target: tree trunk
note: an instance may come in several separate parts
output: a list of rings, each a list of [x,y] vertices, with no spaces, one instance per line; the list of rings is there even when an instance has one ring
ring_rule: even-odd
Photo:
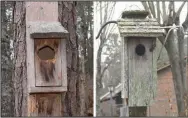
[[[177,104],[179,116],[183,116],[181,114],[184,112],[185,108],[184,99],[183,101],[184,91],[183,84],[181,79],[182,77],[181,73],[180,69],[181,71],[180,61],[178,49],[176,42],[176,40],[175,42],[177,36],[175,36],[175,34],[172,30],[171,33],[170,33],[166,43],[165,46],[166,49],[168,54],[171,66],[171,71],[172,71],[174,87],[175,91]],[[159,41],[163,42],[163,38]]]
[[[188,84],[186,80],[186,64],[185,60],[184,39],[183,29],[184,29],[185,32],[187,30],[188,14],[187,15],[187,16],[183,24],[182,23],[183,28],[181,28],[178,29],[176,33],[172,31],[169,35],[169,36],[165,45],[165,47],[167,51],[171,66],[171,71],[172,71],[174,87],[176,96],[178,111],[178,115],[181,116],[186,116],[186,108],[188,111],[188,106],[186,101],[188,101],[186,97],[188,93],[187,88]],[[179,26],[180,24],[179,20],[179,16],[183,6],[179,8],[177,12],[175,12],[175,6],[173,1],[172,0],[169,4],[168,10],[169,12],[170,13],[166,14],[166,6],[164,2],[162,3],[163,9],[162,8],[163,16],[163,25],[166,26],[173,26],[174,22],[176,26]],[[162,44],[164,43],[164,37],[161,37],[159,38]],[[153,5],[151,9],[150,7],[150,11],[153,7]],[[181,4],[184,5],[184,3]],[[168,28],[167,32],[169,30]],[[175,42],[179,41],[178,42],[178,43]]]
[[[12,62],[10,58],[11,54],[10,49],[10,33],[9,35],[7,27],[8,23],[8,20],[6,14],[6,10],[7,10],[5,1],[2,1],[1,4],[1,11],[2,15],[1,19],[2,23],[1,30],[2,28],[1,48],[1,75],[2,73],[1,79],[2,77],[1,84],[2,95],[1,98],[1,114],[2,112],[1,116],[6,117],[13,117],[14,115],[14,108],[13,110],[14,103],[13,92],[12,75],[11,71],[12,69]]]
[[[79,48],[81,53],[80,56],[80,63],[81,79],[80,86],[81,86],[80,90],[81,96],[84,98],[81,98],[80,108],[82,109],[81,114],[82,117],[85,113],[84,113],[87,109],[87,114],[91,116],[93,113],[92,108],[93,110],[93,93],[92,95],[93,88],[92,81],[93,81],[92,77],[93,73],[93,50],[92,52],[93,45],[92,40],[93,42],[93,34],[92,25],[93,25],[92,21],[93,17],[92,15],[93,11],[92,6],[93,6],[93,2],[91,1],[86,1],[88,2],[82,1],[79,2],[78,1],[76,6],[77,12],[77,16],[82,19],[77,23],[78,28],[79,42]]]
[[[15,26],[14,33],[14,66],[13,77],[14,85],[15,103],[15,116],[27,116],[27,79],[26,56],[26,31],[25,26],[26,28],[25,15],[26,12],[25,7],[25,2],[15,2],[14,7],[14,22]]]
[[[81,81],[81,79],[79,73],[79,66],[78,47],[78,40],[76,32],[76,15],[75,2],[59,2],[59,20],[64,27],[68,30],[69,34],[69,38],[67,41],[67,75],[68,85],[66,94],[63,99],[64,103],[63,104],[63,112],[64,116],[80,116],[81,114],[81,112],[86,112],[87,111],[80,111],[83,110],[80,105],[81,105],[80,102],[83,96],[82,96],[80,92],[80,88],[79,84]],[[82,92],[84,92],[83,90]]]

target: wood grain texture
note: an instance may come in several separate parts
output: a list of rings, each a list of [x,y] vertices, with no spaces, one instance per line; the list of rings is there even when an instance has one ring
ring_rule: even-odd
[[[67,88],[67,63],[66,48],[66,39],[62,39],[61,42],[61,48],[60,46],[61,50],[61,54],[60,57],[61,55],[61,60],[62,74],[62,86]]]
[[[28,13],[29,13],[27,17],[28,20],[26,21],[47,21],[49,22],[54,21],[58,21],[58,3],[56,2],[26,2],[26,8]]]
[[[121,66],[122,66],[121,69],[122,67],[121,71],[121,75],[122,74],[121,76],[122,88],[122,98],[128,98],[128,63],[127,59],[128,61],[127,46],[127,38],[121,37],[122,41],[122,49],[121,56],[122,62],[123,62]]]
[[[30,87],[28,90],[28,91],[30,94],[35,93],[59,93],[67,91],[67,87],[66,86],[62,87],[55,87],[49,86],[51,87]]]
[[[61,86],[62,84],[62,76],[61,59],[61,50],[60,52],[61,47],[60,42],[62,40],[58,39],[45,39],[47,40],[41,39],[34,39],[34,43],[35,57],[35,74],[36,78],[35,83],[36,86]],[[50,47],[54,50],[55,54],[55,57],[52,59],[46,60],[42,60],[39,56],[39,50],[45,46],[49,46]],[[49,54],[49,52],[46,52],[43,56],[48,56]]]
[[[128,39],[128,62],[129,84],[129,106],[145,106],[149,105],[152,100],[153,100],[155,88],[156,81],[153,81],[157,78],[154,78],[153,73],[155,73],[153,70],[153,52],[150,52],[150,49],[153,44],[153,41],[156,41],[146,38],[140,38],[138,37],[136,38],[133,37]],[[146,51],[144,55],[142,56],[140,56],[135,53],[135,49],[138,44],[143,44],[145,47]]]
[[[60,107],[62,107],[61,102],[61,94],[33,94],[29,95],[29,109],[28,109],[30,114],[28,115],[31,116],[62,116],[61,112],[62,108]]]
[[[33,30],[37,31],[33,28],[32,27],[31,22],[43,22],[47,23],[47,27],[45,31],[49,31],[49,27],[52,28],[51,26],[54,22],[57,23],[58,19],[58,2],[26,2],[26,32],[27,54],[27,71],[28,85],[28,89],[24,89],[30,94],[25,94],[23,95],[27,95],[28,100],[27,105],[28,105],[27,112],[26,116],[62,116],[62,108],[63,104],[62,99],[63,91],[67,91],[67,88],[61,86],[63,81],[61,80],[63,79],[62,75],[67,76],[66,73],[62,73],[62,56],[65,62],[67,57],[63,57],[61,50],[62,49],[61,44],[61,39],[57,38],[51,38],[55,36],[48,37],[45,35],[48,39],[34,39],[29,35],[34,32],[33,31]],[[53,49],[52,53],[55,52],[55,57],[49,60],[42,60],[38,57],[37,53],[38,49],[42,48],[44,46],[48,46]],[[66,62],[64,65],[66,66]],[[43,28],[42,31],[44,32]],[[45,54],[48,55],[48,53]]]

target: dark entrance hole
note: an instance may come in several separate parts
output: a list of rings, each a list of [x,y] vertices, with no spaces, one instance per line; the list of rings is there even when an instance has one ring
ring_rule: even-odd
[[[54,49],[48,46],[45,46],[41,48],[38,50],[38,55],[41,60],[47,60],[54,59],[55,55],[55,53]]]
[[[136,54],[140,56],[143,56],[145,53],[145,46],[142,44],[138,44],[135,49]]]

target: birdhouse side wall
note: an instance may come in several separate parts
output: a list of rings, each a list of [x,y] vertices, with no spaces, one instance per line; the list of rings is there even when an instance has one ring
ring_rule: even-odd
[[[61,55],[60,53],[61,59],[62,73],[61,72],[62,80],[62,86],[65,88],[67,88],[67,63],[66,48],[66,41],[67,40],[63,39],[61,41]]]
[[[122,67],[121,72],[121,78],[122,88],[122,92],[121,96],[123,99],[128,98],[128,63],[127,59],[128,61],[127,46],[127,39],[123,37],[121,37],[122,41],[121,48],[122,48],[121,55],[121,60],[122,62],[121,67],[122,65],[121,69]]]

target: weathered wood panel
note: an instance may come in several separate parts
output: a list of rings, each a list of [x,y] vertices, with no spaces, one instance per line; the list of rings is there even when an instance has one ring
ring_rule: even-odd
[[[30,114],[28,115],[31,116],[62,116],[61,112],[62,108],[61,101],[61,94],[32,94],[30,95],[29,96],[29,100],[28,105],[29,103],[29,109],[28,109]]]
[[[53,86],[47,87],[42,87],[44,86],[40,87],[31,87],[29,88],[29,92],[30,94],[35,93],[58,93],[67,91],[67,87],[66,86],[64,87],[51,87]]]
[[[153,47],[153,42],[155,38],[153,38],[153,40],[150,38],[138,38],[130,37],[132,38],[128,38],[128,59],[129,83],[129,106],[145,106],[149,105],[152,100],[153,100],[155,88],[154,88],[156,84],[154,80],[157,79],[153,77],[153,51],[151,51],[152,45]],[[135,51],[136,47],[140,44],[144,45],[145,49],[145,51],[144,55],[140,56],[138,54],[137,55]],[[140,49],[139,51],[140,55],[142,51]]]
[[[26,2],[27,12],[28,13],[30,13],[27,16],[27,21],[58,21],[58,3],[56,2]]]
[[[123,62],[121,66],[122,66],[121,69],[122,67],[121,72],[121,76],[122,90],[122,95],[121,93],[122,98],[128,98],[128,61],[127,46],[127,38],[121,37],[122,41],[122,46],[121,44],[122,48],[121,57],[121,61]]]
[[[61,47],[60,42],[62,40],[58,39],[34,39],[35,60],[35,72],[36,78],[35,82],[36,86],[61,86],[62,84],[62,76],[61,59],[61,50],[60,52]]]
[[[61,44],[62,39],[34,39],[30,37],[30,35],[35,29],[32,28],[31,22],[45,22],[49,23],[47,25],[51,24],[54,22],[58,21],[58,2],[26,2],[26,29],[27,55],[27,70],[28,86],[28,90],[29,94],[27,94],[28,102],[28,109],[26,109],[28,112],[27,116],[62,116],[62,105],[63,107],[62,97],[63,93],[62,92],[67,90],[67,88],[61,86],[64,78],[66,77],[61,77],[68,74],[64,73],[65,70],[62,71],[62,56],[65,62],[66,60],[66,55],[65,58],[62,51],[61,53],[61,48],[63,48]],[[64,65],[66,69],[66,62]],[[44,53],[47,51],[49,53]],[[40,50],[40,52],[37,51]],[[51,37],[46,37],[49,38]],[[40,53],[39,55],[37,54]],[[45,86],[50,86],[48,87]]]
[[[61,62],[62,66],[61,64],[62,70],[62,85],[63,87],[67,87],[67,63],[66,48],[66,39],[61,39],[61,56],[60,54],[61,58]]]
[[[58,2],[27,2],[25,3],[26,9],[26,39],[27,57],[27,72],[28,86],[28,90],[31,87],[35,87],[35,75],[34,54],[34,41],[30,36],[30,32],[31,34],[32,30],[30,26],[29,22],[42,21],[51,22],[58,21]]]

